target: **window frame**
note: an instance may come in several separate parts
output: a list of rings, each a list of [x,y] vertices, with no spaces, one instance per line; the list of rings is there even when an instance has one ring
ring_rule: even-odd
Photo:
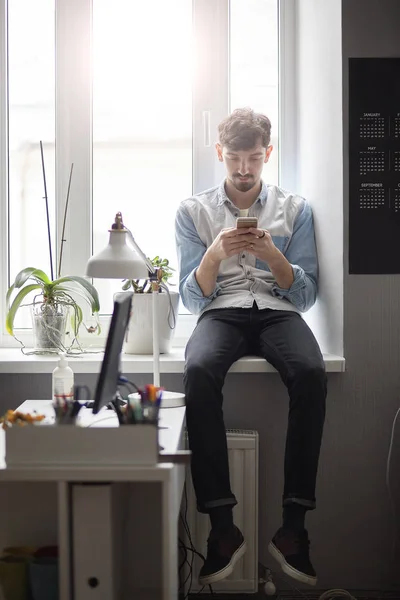
[[[93,251],[92,220],[92,88],[90,75],[92,63],[92,0],[55,0],[56,128],[55,188],[56,220],[55,264],[58,264],[64,206],[71,163],[74,167],[68,215],[65,238],[74,242],[63,246],[63,273],[85,274],[85,266]],[[192,121],[193,131],[193,158],[192,169],[194,194],[221,181],[225,174],[223,165],[216,160],[213,135],[219,122],[229,113],[229,31],[230,25],[229,0],[192,0],[193,10],[195,77],[193,83]],[[294,55],[295,0],[276,0],[278,4],[279,56],[279,176],[294,172],[293,138],[295,115],[293,94],[294,84],[290,79],[295,73]],[[0,0],[0,72],[4,73],[5,86],[1,86],[0,104],[0,221],[2,228],[0,239],[0,309],[2,317],[0,324],[0,347],[19,347],[19,343],[5,332],[5,294],[8,287],[9,262],[8,257],[8,97],[7,48],[7,0]],[[173,345],[179,347],[185,345],[197,321],[197,316],[189,314],[179,314]],[[103,345],[111,316],[101,315],[102,334],[98,337],[81,335],[82,343]],[[32,344],[32,331],[27,329],[16,331],[17,337],[28,346]],[[115,205],[110,211],[110,225],[119,206]],[[201,42],[207,36],[207,45]]]
[[[0,225],[1,229],[0,242],[0,309],[1,313],[0,326],[0,330],[1,342],[5,341],[6,336],[15,343],[12,337],[7,334],[5,328],[5,294],[8,287],[8,245],[9,241],[8,208],[8,99],[8,68],[7,49],[8,43],[7,32],[7,4],[6,0],[0,0],[0,73],[3,73],[4,81],[5,85],[0,85],[0,90],[4,90],[0,95]]]
[[[297,186],[297,162],[296,158],[297,146],[297,119],[296,108],[297,104],[296,93],[297,79],[296,56],[296,0],[278,0],[278,61],[279,65],[278,86],[278,108],[279,120],[278,124],[279,156],[278,160],[279,170],[279,184],[286,189],[295,190]]]
[[[87,262],[92,254],[92,99],[91,73],[92,55],[91,47],[92,35],[92,0],[55,0],[56,30],[55,40],[56,68],[56,158],[55,162],[56,176],[56,214],[57,232],[56,255],[58,260],[63,220],[63,210],[68,187],[68,182],[71,164],[74,163],[73,174],[66,227],[65,238],[74,242],[64,244],[62,274],[73,273],[84,277]],[[72,238],[72,227],[75,233]]]

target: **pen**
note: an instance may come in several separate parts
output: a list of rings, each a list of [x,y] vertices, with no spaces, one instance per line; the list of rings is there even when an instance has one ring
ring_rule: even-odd
[[[77,400],[75,400],[72,404],[72,406],[70,410],[70,416],[71,418],[75,418],[78,414],[82,406],[80,402]]]

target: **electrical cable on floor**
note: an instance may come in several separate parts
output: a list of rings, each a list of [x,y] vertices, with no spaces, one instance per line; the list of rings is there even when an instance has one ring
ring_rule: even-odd
[[[184,591],[185,587],[190,577],[190,582],[188,588],[188,590],[184,596],[184,600],[188,598],[191,591],[192,585],[193,562],[194,558],[194,553],[191,547],[186,546],[183,542],[179,539],[181,549],[183,549],[185,553],[185,558],[181,564],[180,571],[186,563],[189,570],[185,580],[181,583]],[[182,514],[180,514],[180,519],[183,525],[185,533],[189,540],[189,544],[191,539],[190,534],[188,536],[188,525],[186,520]],[[192,552],[191,561],[189,563],[188,557],[188,552]],[[181,575],[181,572],[178,573]]]
[[[190,547],[186,546],[181,540],[180,543],[187,552],[192,552],[190,564],[187,559],[183,562],[189,566],[189,572],[183,584],[183,588],[187,584],[189,577],[190,579],[189,587],[184,599],[188,598],[191,592],[193,575],[193,564],[195,555],[199,556],[204,562],[204,556],[196,550],[193,544],[189,528],[186,517],[181,514],[180,516],[185,532],[190,544]]]
[[[284,578],[283,574],[277,573],[278,572],[273,572],[271,569],[267,568],[262,565],[265,570],[266,568],[267,577],[267,579],[271,581],[276,577],[277,579],[281,579],[288,583],[290,587],[294,590],[306,600],[310,600],[306,593],[305,593],[296,587],[289,578]],[[283,600],[283,598],[278,592],[277,596],[277,600]]]
[[[319,598],[319,600],[335,600],[341,598],[346,598],[349,600],[356,600],[356,598],[347,591],[346,590],[338,589],[332,589],[323,593]]]
[[[179,564],[178,571],[180,573],[184,566],[187,561],[187,549],[186,547],[180,538],[178,538],[179,544],[179,550],[183,551],[184,555],[182,562]]]
[[[400,413],[400,407],[397,411],[393,421],[389,446],[386,468],[386,482],[394,524],[394,529],[393,552],[395,557],[398,541],[399,543],[400,526],[395,503],[391,488],[390,476],[392,455],[393,449],[396,426]],[[187,492],[185,483],[184,492],[185,490],[185,516],[181,516],[184,526],[185,532],[188,538],[191,547],[186,547],[182,542],[182,546],[186,551],[186,559],[183,564],[188,563],[190,570],[192,576],[194,554],[198,555],[204,561],[204,557],[195,549],[192,541],[186,515],[187,515]],[[320,595],[318,600],[335,600],[345,598],[348,600],[357,600],[351,593],[343,589],[332,589],[324,592]],[[267,574],[268,572],[267,581],[272,581],[275,577],[280,578],[280,574],[274,572],[260,563]],[[289,583],[290,587],[294,590],[306,600],[310,600],[309,596],[294,586],[288,578],[284,580]],[[192,552],[192,563],[190,564],[187,559],[187,551]],[[191,581],[187,595],[185,595],[185,600],[188,598],[192,585]],[[284,600],[284,597],[278,594],[276,600]],[[195,594],[201,594],[205,586]],[[211,594],[214,595],[210,585]]]
[[[191,563],[188,562],[189,570],[189,574],[184,581],[183,585],[184,589],[189,578],[190,578],[189,586],[185,598],[188,598],[191,591],[193,580],[193,565],[195,553],[188,522],[187,521],[187,514],[188,506],[186,481],[184,487],[184,493],[185,505],[184,516],[180,515],[186,535],[189,541],[190,547],[187,549],[192,552],[191,559]]]
[[[291,578],[283,576],[283,573],[279,573],[272,570],[268,567],[266,567],[261,563],[259,563],[263,569],[266,574],[266,581],[272,581],[275,579],[281,579],[288,583],[290,587],[306,600],[311,600],[310,596],[307,595],[307,592],[302,591],[293,584]],[[319,596],[318,600],[335,600],[345,598],[348,600],[357,600],[351,593],[346,590],[342,589],[332,589],[324,592]],[[285,596],[278,593],[276,596],[276,600],[285,600]],[[313,599],[315,600],[315,595]]]
[[[193,567],[194,557],[197,556],[204,562],[205,558],[202,553],[196,550],[192,538],[187,518],[188,504],[186,481],[184,484],[184,511],[180,513],[180,519],[190,546],[186,546],[179,538],[180,549],[185,552],[185,556],[179,568],[180,572],[185,564],[188,564],[189,572],[183,584],[183,590],[190,578],[190,581],[188,589],[184,597],[184,600],[188,599],[191,592],[193,580]],[[207,586],[204,586],[193,594],[198,595],[202,593],[206,587],[208,587],[212,597],[216,597],[211,585]],[[191,551],[191,563],[187,558],[187,553]]]
[[[190,548],[186,547],[180,539],[180,549],[183,549],[185,553],[185,557],[181,564],[180,569],[181,569],[186,565],[188,566],[189,572],[184,581],[183,582],[180,576],[181,586],[184,590],[189,578],[191,578],[192,570],[191,565],[187,557],[188,553],[190,550]],[[186,600],[188,597],[190,593],[191,589],[192,581],[190,581],[188,589],[184,597],[184,600]],[[181,574],[180,572],[179,575]]]
[[[390,477],[392,457],[395,434],[397,422],[400,414],[400,407],[396,413],[392,425],[391,434],[387,459],[386,466],[386,484],[394,523],[393,532],[394,537],[393,542],[393,556],[396,557],[396,551],[400,536],[400,521],[397,513],[396,506],[391,487]],[[357,600],[351,593],[346,590],[340,589],[332,589],[322,593],[317,600],[335,600],[341,598],[346,598],[349,600]],[[273,581],[275,577],[280,578],[280,574],[274,572],[260,563],[260,565],[265,571],[267,581]],[[293,589],[307,600],[311,599],[303,592],[297,588],[286,578],[285,579]],[[278,595],[276,600],[284,600],[284,596]]]
[[[344,598],[348,600],[357,600],[351,593],[345,590],[339,589],[331,589],[323,593],[319,596],[318,600],[336,600]],[[303,597],[307,600],[310,600],[309,596],[297,588],[291,585],[292,589],[293,589]],[[285,597],[279,594],[276,596],[276,600],[284,600]]]

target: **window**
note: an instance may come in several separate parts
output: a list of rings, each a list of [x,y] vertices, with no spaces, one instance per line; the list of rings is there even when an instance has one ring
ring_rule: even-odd
[[[53,266],[55,273],[59,255],[63,214],[71,162],[74,166],[61,272],[83,275],[87,259],[107,243],[107,231],[119,209],[139,244],[150,257],[158,255],[169,258],[172,266],[177,268],[173,227],[176,208],[183,198],[219,183],[224,175],[223,166],[216,161],[214,147],[218,124],[233,108],[248,105],[271,116],[274,151],[265,171],[265,178],[271,183],[278,183],[278,0],[155,0],[139,3],[126,0],[59,0],[9,0],[7,13],[7,0],[0,0],[0,56],[1,90],[7,92],[6,65],[8,69],[8,94],[0,98],[0,131],[9,131],[1,137],[0,155],[8,159],[8,176],[5,159],[1,167],[2,230],[9,244],[2,244],[3,292],[21,268],[30,265],[49,271],[48,249],[39,143],[43,140],[54,254]],[[121,289],[121,281],[97,281],[103,315],[111,313],[113,293]],[[196,320],[183,309],[178,324],[177,341],[187,335]],[[29,315],[19,321],[19,326],[29,328]]]
[[[274,148],[269,161],[265,167],[263,176],[269,183],[278,184],[278,125],[279,121],[278,108],[278,5],[277,1],[252,0],[230,0],[230,110],[238,107],[249,106],[256,111],[267,114],[271,121],[271,143]]]
[[[133,231],[137,243],[151,258],[161,254],[175,264],[174,219],[178,202],[192,194],[192,5],[186,0],[153,0],[140,4],[126,0],[93,0],[93,253],[99,252],[108,242],[108,230],[117,209],[122,212],[125,224]],[[121,289],[121,281],[99,280],[96,284],[102,299],[102,312],[110,313],[112,309],[112,294]]]
[[[9,233],[9,264],[12,279],[22,269],[28,266],[36,266],[50,275],[49,250],[46,222],[47,221],[40,144],[42,140],[49,207],[51,237],[55,242],[55,196],[54,192],[55,172],[55,38],[54,25],[55,9],[54,0],[42,0],[35,4],[28,0],[14,0],[9,3],[8,18],[8,55],[9,77],[8,85],[9,175],[8,183],[10,228]],[[30,326],[29,312],[18,311],[16,326]]]

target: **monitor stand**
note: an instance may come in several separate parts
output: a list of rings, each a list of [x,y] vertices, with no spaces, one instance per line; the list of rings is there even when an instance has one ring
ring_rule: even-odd
[[[115,404],[116,402],[119,407],[125,406],[126,405],[126,401],[121,398],[119,398],[109,402],[106,406],[107,409],[111,410],[115,410]],[[90,401],[86,401],[83,405],[85,408],[92,409],[94,405],[94,401],[92,400],[88,400]]]

